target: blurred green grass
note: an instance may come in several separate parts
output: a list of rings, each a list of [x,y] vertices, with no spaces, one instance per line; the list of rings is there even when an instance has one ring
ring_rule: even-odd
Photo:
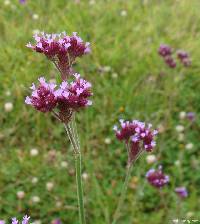
[[[1,58],[0,63],[0,120],[1,124],[0,138],[0,218],[5,219],[27,213],[43,223],[49,223],[53,218],[60,217],[63,223],[77,223],[76,194],[72,151],[67,140],[62,125],[49,116],[35,111],[31,108],[24,105],[24,98],[28,93],[28,86],[42,74],[48,79],[53,78],[58,79],[58,74],[54,68],[42,55],[34,53],[25,47],[26,42],[32,41],[33,30],[38,30],[52,33],[64,31],[69,33],[76,31],[85,40],[91,42],[92,54],[79,60],[75,68],[79,72],[92,82],[94,94],[92,107],[77,115],[78,126],[84,158],[84,172],[88,174],[88,178],[84,183],[87,218],[88,222],[96,224],[110,223],[116,204],[123,180],[126,158],[124,147],[116,141],[112,128],[119,118],[136,119],[152,122],[154,126],[162,125],[165,130],[158,138],[157,148],[154,154],[159,156],[158,164],[163,164],[166,172],[171,176],[171,184],[164,189],[166,201],[166,207],[161,203],[158,193],[147,184],[144,177],[146,172],[151,166],[146,163],[145,156],[138,161],[133,174],[138,178],[136,189],[129,188],[126,202],[123,211],[123,217],[119,223],[168,223],[173,218],[191,216],[200,219],[199,204],[199,186],[200,182],[199,167],[199,126],[200,96],[198,87],[200,83],[199,73],[200,1],[176,0],[137,0],[96,0],[94,5],[91,1],[81,0],[78,5],[73,1],[56,0],[29,1],[24,6],[13,0],[7,5],[3,0],[0,9],[0,54]],[[174,47],[187,50],[192,58],[192,66],[187,69],[178,68],[173,71],[167,68],[157,54],[157,49],[161,43],[167,43]],[[178,206],[176,197],[174,193],[174,186],[185,185],[189,191],[189,197]],[[179,121],[179,111],[194,111],[197,115],[197,119],[192,125],[187,121]],[[184,140],[180,143],[175,127],[179,124],[185,125]],[[4,110],[5,102],[12,102],[14,107],[9,113]],[[35,157],[30,157],[30,151],[33,147],[39,149],[39,155]],[[55,186],[51,192],[46,190],[46,185],[49,181],[54,182]],[[25,198],[21,200],[17,199],[16,193],[21,190],[26,193]],[[194,148],[190,151],[185,150],[185,145],[190,142],[194,143]],[[32,203],[31,198],[35,195],[39,196],[41,201],[37,204]],[[100,73],[101,67],[110,66],[109,72]],[[67,169],[61,167],[61,161],[68,161]],[[35,185],[30,181],[35,176],[40,180]],[[111,144],[105,144],[105,138],[111,139]],[[128,13],[125,17],[121,15],[123,9]],[[36,20],[32,19],[34,14],[40,17]],[[180,160],[180,166],[175,165],[176,160]],[[53,159],[50,154],[54,154],[56,150],[56,155]],[[166,75],[160,76],[161,71]]]

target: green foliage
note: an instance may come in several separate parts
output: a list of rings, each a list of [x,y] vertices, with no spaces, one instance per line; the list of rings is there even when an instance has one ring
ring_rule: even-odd
[[[84,173],[88,173],[88,178],[84,182],[85,199],[87,218],[87,223],[100,224],[110,224],[124,178],[126,159],[126,152],[124,146],[117,141],[112,130],[113,125],[117,123],[119,118],[144,120],[146,122],[152,122],[154,126],[163,126],[164,130],[158,137],[157,149],[154,154],[159,158],[157,164],[163,164],[165,172],[171,176],[171,184],[164,189],[164,201],[161,201],[159,193],[146,183],[145,172],[153,166],[146,163],[145,156],[138,160],[132,175],[137,177],[136,186],[129,188],[120,223],[127,224],[140,224],[145,223],[154,224],[167,223],[174,218],[200,217],[199,208],[199,185],[200,181],[199,166],[200,95],[198,87],[200,83],[199,72],[200,0],[174,0],[125,0],[96,0],[94,4],[86,0],[81,0],[78,5],[72,0],[33,0],[28,0],[24,6],[14,0],[7,5],[2,1],[0,11],[0,81],[1,85],[0,94],[0,219],[4,219],[26,213],[36,220],[42,220],[42,223],[49,223],[54,218],[60,217],[63,223],[77,223],[78,219],[76,196],[76,191],[72,150],[65,138],[64,127],[49,115],[37,112],[24,104],[24,99],[28,92],[28,86],[42,74],[48,79],[59,79],[55,69],[44,56],[35,53],[25,47],[26,43],[32,40],[33,31],[58,32],[64,31],[69,32],[77,31],[84,40],[91,42],[92,54],[79,60],[74,68],[94,84],[93,106],[78,114],[78,127],[84,159],[83,164]],[[192,58],[192,66],[188,69],[179,67],[174,70],[167,68],[156,52],[161,43],[166,43],[176,48],[184,49],[189,52]],[[189,197],[180,203],[174,192],[174,186],[187,186],[189,193]],[[192,125],[188,120],[179,120],[179,111],[194,111],[198,117]],[[175,127],[180,124],[185,126],[184,139],[180,142]],[[3,105],[7,102],[12,102],[14,106],[12,112],[6,112]],[[32,157],[29,152],[33,148],[39,149],[39,155]],[[50,192],[46,188],[46,182],[54,182],[54,188]],[[20,190],[25,192],[25,197],[21,200],[17,199],[17,194]],[[40,202],[36,205],[31,200],[33,196],[40,196]],[[185,145],[191,142],[195,146],[190,150],[186,150]],[[69,162],[67,168],[60,166],[63,161]],[[38,181],[35,185],[31,182],[33,177],[37,177]],[[109,66],[106,72],[100,72],[104,66]],[[111,144],[105,144],[105,138],[110,138]],[[38,14],[39,18],[34,21],[33,14]],[[120,15],[124,9],[128,14],[124,16]],[[176,160],[180,160],[180,165],[176,166]]]

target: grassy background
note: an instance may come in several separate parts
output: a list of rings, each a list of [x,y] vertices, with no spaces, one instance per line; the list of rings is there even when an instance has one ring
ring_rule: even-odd
[[[24,98],[28,93],[28,86],[42,74],[48,79],[59,78],[55,69],[42,55],[34,53],[25,47],[26,43],[32,40],[33,30],[39,30],[51,33],[65,31],[69,33],[76,31],[86,40],[91,42],[92,54],[79,60],[75,68],[79,72],[92,82],[94,94],[93,99],[93,106],[80,113],[77,118],[82,148],[84,155],[83,168],[88,177],[84,182],[85,201],[88,223],[99,224],[110,224],[123,181],[125,171],[126,155],[123,145],[116,140],[112,128],[119,118],[132,119],[138,119],[153,123],[154,127],[162,127],[163,131],[159,136],[157,147],[154,153],[158,158],[158,162],[152,165],[147,164],[145,156],[139,159],[133,173],[126,200],[119,223],[128,224],[150,224],[171,223],[170,219],[177,218],[200,219],[199,204],[199,187],[200,183],[199,164],[200,96],[199,91],[200,25],[200,0],[96,0],[92,5],[92,1],[82,0],[77,4],[72,0],[27,0],[26,5],[20,5],[17,1],[11,0],[9,4],[1,0],[0,17],[0,86],[0,218],[5,219],[15,216],[19,217],[27,213],[35,220],[42,220],[42,223],[49,223],[54,218],[60,217],[64,224],[78,223],[76,204],[76,191],[72,151],[66,138],[63,127],[49,115],[37,112],[30,107],[24,105]],[[174,47],[187,50],[192,58],[192,67],[185,69],[180,66],[173,70],[167,68],[156,52],[161,43],[167,43]],[[163,164],[165,172],[171,176],[171,182],[163,191],[164,201],[160,200],[159,193],[146,183],[145,174],[149,168],[158,164]],[[174,186],[187,186],[189,193],[189,198],[179,202],[174,192]],[[192,111],[196,113],[197,117],[194,123],[179,119],[179,111]],[[185,128],[183,141],[179,141],[175,127],[181,123]],[[6,112],[3,105],[7,102],[12,102],[14,106],[12,112]],[[22,200],[18,200],[16,195],[18,191],[24,191],[26,197]],[[32,157],[30,153],[31,148],[36,148],[40,151],[38,156]],[[53,182],[55,186],[51,192],[46,189],[46,182]],[[35,195],[40,197],[40,203],[33,203],[31,199]],[[192,151],[184,148],[187,143],[194,143]],[[67,161],[68,168],[61,167],[62,161]],[[32,177],[38,177],[38,183],[32,184]],[[33,19],[35,13],[40,17],[36,20]],[[105,138],[110,140],[111,144],[106,144]],[[128,15],[122,17],[124,9]],[[106,65],[108,71],[102,72]]]

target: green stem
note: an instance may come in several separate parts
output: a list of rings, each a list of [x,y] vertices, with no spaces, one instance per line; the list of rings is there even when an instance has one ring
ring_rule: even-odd
[[[127,166],[126,173],[125,181],[124,182],[121,193],[118,203],[117,208],[115,212],[113,217],[113,221],[112,224],[116,224],[117,221],[120,216],[121,211],[125,198],[128,186],[130,176],[131,172],[132,164],[128,164]]]
[[[69,124],[64,124],[66,130],[73,148],[75,161],[76,176],[77,192],[78,201],[79,211],[79,220],[80,224],[86,224],[85,219],[84,207],[83,194],[82,175],[81,170],[81,151],[78,149],[80,149],[79,142],[75,134],[74,126]]]

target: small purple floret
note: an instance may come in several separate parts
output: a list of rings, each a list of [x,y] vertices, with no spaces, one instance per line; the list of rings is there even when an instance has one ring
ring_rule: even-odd
[[[146,177],[149,183],[153,186],[157,188],[161,188],[165,186],[165,185],[169,183],[169,176],[164,174],[162,170],[162,166],[159,166],[158,170],[152,169],[151,169],[146,173]]]
[[[188,195],[187,189],[184,187],[179,187],[175,188],[175,191],[180,198],[186,198]]]

